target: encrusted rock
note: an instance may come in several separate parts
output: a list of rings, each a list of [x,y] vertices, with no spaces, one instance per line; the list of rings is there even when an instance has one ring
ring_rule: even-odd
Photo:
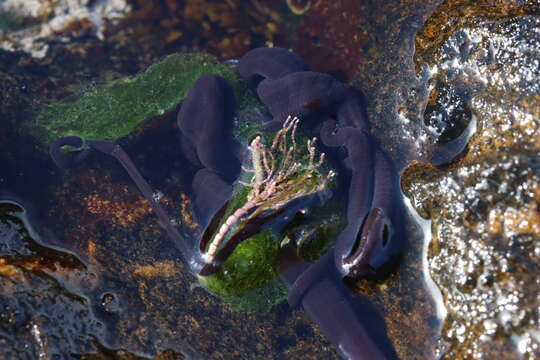
[[[480,18],[472,18],[461,27],[455,29],[433,49],[422,54],[426,57],[418,64],[428,72],[431,95],[425,115],[425,120],[438,144],[443,147],[445,135],[452,139],[452,127],[472,127],[473,135],[464,154],[449,165],[439,167],[417,164],[406,169],[403,178],[404,191],[420,215],[431,220],[433,235],[428,254],[428,268],[433,279],[440,288],[447,311],[438,350],[438,355],[448,359],[496,359],[536,358],[540,355],[539,322],[538,314],[540,286],[540,164],[538,158],[540,147],[538,135],[540,124],[540,71],[538,64],[540,41],[537,34],[540,21],[537,17],[522,16],[496,22]]]
[[[21,28],[4,33],[0,32],[0,47],[7,50],[23,50],[29,52],[36,57],[44,57],[49,47],[46,41],[51,39],[77,37],[83,35],[94,35],[101,39],[104,39],[104,32],[108,24],[121,18],[132,9],[127,0],[100,0],[96,1],[82,0],[39,1],[35,0],[8,0],[0,4],[0,17],[16,17],[24,19],[21,23]]]

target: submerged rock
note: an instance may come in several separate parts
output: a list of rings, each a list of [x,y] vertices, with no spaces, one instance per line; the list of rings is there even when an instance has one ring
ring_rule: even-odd
[[[428,270],[442,293],[447,312],[437,352],[442,358],[509,359],[523,358],[530,359],[540,356],[540,349],[538,308],[540,304],[540,165],[539,161],[540,93],[540,69],[537,62],[540,57],[539,17],[525,16],[492,20],[485,16],[471,16],[458,27],[451,30],[446,39],[419,50],[418,67],[427,74],[431,92],[424,116],[425,123],[440,147],[459,136],[463,129],[472,125],[472,138],[461,157],[446,166],[415,164],[405,170],[402,180],[403,187],[412,204],[422,217],[430,219],[433,237],[428,252]]]
[[[29,223],[26,210],[14,202],[0,201],[0,305],[2,312],[0,319],[0,358],[39,358],[53,356],[66,357],[74,353],[82,353],[92,351],[95,338],[99,337],[104,324],[94,317],[91,306],[81,288],[93,288],[97,280],[96,275],[77,257],[69,253],[42,246],[35,238],[36,233]]]

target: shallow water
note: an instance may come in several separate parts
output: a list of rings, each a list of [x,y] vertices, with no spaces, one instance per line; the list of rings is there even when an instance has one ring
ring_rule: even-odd
[[[402,187],[411,204],[407,218],[408,245],[398,270],[383,282],[364,281],[351,285],[362,297],[365,308],[384,320],[387,329],[373,329],[373,336],[385,332],[399,358],[487,358],[494,343],[511,347],[527,359],[538,355],[535,288],[523,289],[524,284],[537,283],[538,249],[537,213],[538,83],[536,48],[538,5],[530,1],[474,5],[467,1],[356,1],[314,2],[302,16],[294,15],[285,1],[233,1],[219,5],[205,1],[136,1],[118,10],[123,1],[109,1],[111,14],[124,21],[106,28],[67,27],[36,42],[35,49],[43,58],[33,58],[29,53],[0,51],[1,130],[0,135],[0,340],[1,356],[8,358],[66,358],[323,359],[339,358],[338,352],[301,309],[292,309],[284,302],[265,315],[251,315],[230,310],[227,305],[200,288],[131,181],[115,161],[94,153],[81,167],[66,171],[55,168],[42,144],[31,133],[35,109],[91,86],[138,71],[170,52],[204,50],[226,59],[237,58],[250,48],[272,44],[294,48],[317,71],[327,71],[358,86],[363,91],[373,133],[400,170],[417,161],[451,165],[436,167],[420,165],[406,169]],[[193,173],[179,148],[174,111],[149,121],[133,135],[120,141],[155,190],[163,195],[160,201],[180,224],[186,224],[187,180]],[[467,295],[471,282],[452,270],[476,268],[480,262],[485,267],[478,281],[494,274],[507,280],[500,288],[479,295],[484,283]],[[510,306],[473,322],[461,320],[489,310],[498,299]],[[494,260],[529,271],[504,272]],[[46,23],[60,15],[61,11],[27,23]],[[23,41],[24,32],[17,32],[10,41]],[[202,8],[211,9],[214,17],[205,19]],[[479,236],[487,227],[492,237]],[[483,206],[481,199],[495,197]]]

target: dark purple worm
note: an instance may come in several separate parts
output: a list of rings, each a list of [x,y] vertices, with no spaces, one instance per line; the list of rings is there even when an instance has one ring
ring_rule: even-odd
[[[292,306],[301,303],[306,311],[333,343],[337,345],[345,357],[352,359],[382,359],[386,356],[366,332],[362,318],[352,310],[354,301],[348,296],[350,292],[343,283],[342,277],[373,276],[399,252],[400,240],[392,237],[392,218],[395,214],[396,198],[391,166],[369,133],[369,126],[359,91],[339,82],[328,75],[296,69],[303,67],[297,64],[297,57],[281,49],[256,49],[244,56],[238,64],[242,74],[247,74],[248,79],[253,73],[262,78],[257,87],[257,93],[278,122],[289,115],[299,115],[310,128],[318,126],[321,121],[330,117],[338,120],[324,122],[319,133],[325,146],[344,148],[348,153],[342,164],[350,170],[346,227],[340,234],[334,247],[313,264],[305,264],[300,259],[289,256],[287,261],[280,261],[279,270],[281,277],[292,286],[288,301]],[[269,64],[273,52],[279,54],[277,62]],[[275,71],[275,66],[281,66],[283,71]],[[258,56],[265,57],[259,61],[254,61]]]
[[[238,71],[240,75],[249,81],[267,79],[275,80],[293,72],[309,71],[309,69],[301,57],[283,48],[269,48],[263,47],[254,49],[245,54],[239,61],[238,66]]]
[[[307,263],[297,257],[293,247],[284,248],[278,261],[278,271],[283,281],[293,286],[288,300],[292,307],[300,304],[310,317],[321,329],[331,342],[337,346],[342,354],[346,359],[359,360],[372,360],[393,359],[398,358],[385,335],[384,321],[366,304],[359,303],[359,297],[352,292],[343,282],[340,274],[334,266],[333,257],[333,250],[328,251],[314,264]],[[295,291],[300,283],[304,287],[300,293]],[[373,339],[373,333],[377,334],[377,343]]]
[[[396,181],[389,162],[368,133],[369,126],[359,92],[353,88],[337,81],[327,75],[310,72],[299,57],[284,49],[254,49],[239,60],[238,71],[253,84],[259,82],[258,93],[278,122],[287,115],[301,115],[310,120],[309,127],[316,127],[321,120],[330,117],[335,118],[338,122],[325,122],[321,129],[321,136],[327,146],[345,148],[348,155],[343,164],[351,171],[347,211],[347,225],[337,240],[336,245],[312,265],[298,258],[288,257],[285,249],[279,264],[280,276],[293,287],[288,301],[293,305],[300,303],[333,343],[337,345],[345,357],[352,359],[381,359],[394,356],[390,346],[381,346],[372,341],[363,324],[367,320],[355,310],[355,302],[342,280],[342,276],[366,276],[374,273],[396,255],[398,246],[394,237],[398,213],[394,192]],[[195,208],[198,219],[204,227],[230,196],[232,181],[237,177],[240,163],[237,158],[238,148],[231,135],[235,110],[235,103],[231,88],[224,79],[211,75],[200,77],[191,88],[179,114],[178,124],[182,134],[182,144],[195,165],[202,167],[195,177],[192,185],[195,195]],[[90,147],[116,157],[127,171],[151,206],[186,261],[196,273],[210,273],[217,270],[220,264],[205,264],[201,258],[198,247],[182,238],[159,203],[153,198],[151,189],[123,150],[114,142],[83,140],[75,136],[58,139],[51,147],[51,155],[59,166],[72,166],[85,158]],[[238,234],[239,239],[259,230],[270,219],[263,218],[247,227],[244,234]],[[65,145],[80,148],[81,152],[71,156],[60,149]]]
[[[178,126],[185,141],[189,141],[195,150],[196,155],[203,167],[217,174],[228,182],[232,182],[238,177],[240,170],[240,160],[235,156],[235,152],[240,146],[234,139],[232,134],[234,125],[234,118],[236,114],[236,103],[233,90],[229,84],[224,78],[214,75],[203,75],[192,84],[183,102],[177,118]]]

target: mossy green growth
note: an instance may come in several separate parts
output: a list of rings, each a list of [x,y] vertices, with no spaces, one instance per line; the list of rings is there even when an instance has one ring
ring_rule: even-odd
[[[307,217],[302,214],[297,214],[287,229],[285,236],[296,243],[298,255],[303,259],[309,262],[314,262],[328,250],[334,243],[345,224],[343,216],[340,212],[336,201],[323,206],[314,208],[310,210],[311,213]]]
[[[62,136],[75,135],[88,139],[115,140],[128,135],[144,121],[172,110],[185,96],[191,84],[204,74],[215,74],[224,77],[232,86],[240,109],[261,104],[252,92],[231,66],[221,63],[215,58],[206,54],[195,53],[191,54],[172,54],[133,77],[125,77],[83,92],[78,96],[44,106],[36,114],[36,134],[45,145]]]
[[[263,313],[269,311],[272,307],[286,298],[288,291],[287,287],[280,282],[275,269],[280,246],[279,242],[272,230],[265,230],[241,242],[230,256],[224,263],[218,272],[209,276],[199,278],[203,286],[226,302],[232,309],[252,313]]]
[[[261,135],[264,131],[264,126],[263,122],[259,119],[255,120],[253,121],[249,121],[237,122],[234,129],[233,134],[237,141],[244,144],[248,144],[250,140],[254,138],[257,135]]]

